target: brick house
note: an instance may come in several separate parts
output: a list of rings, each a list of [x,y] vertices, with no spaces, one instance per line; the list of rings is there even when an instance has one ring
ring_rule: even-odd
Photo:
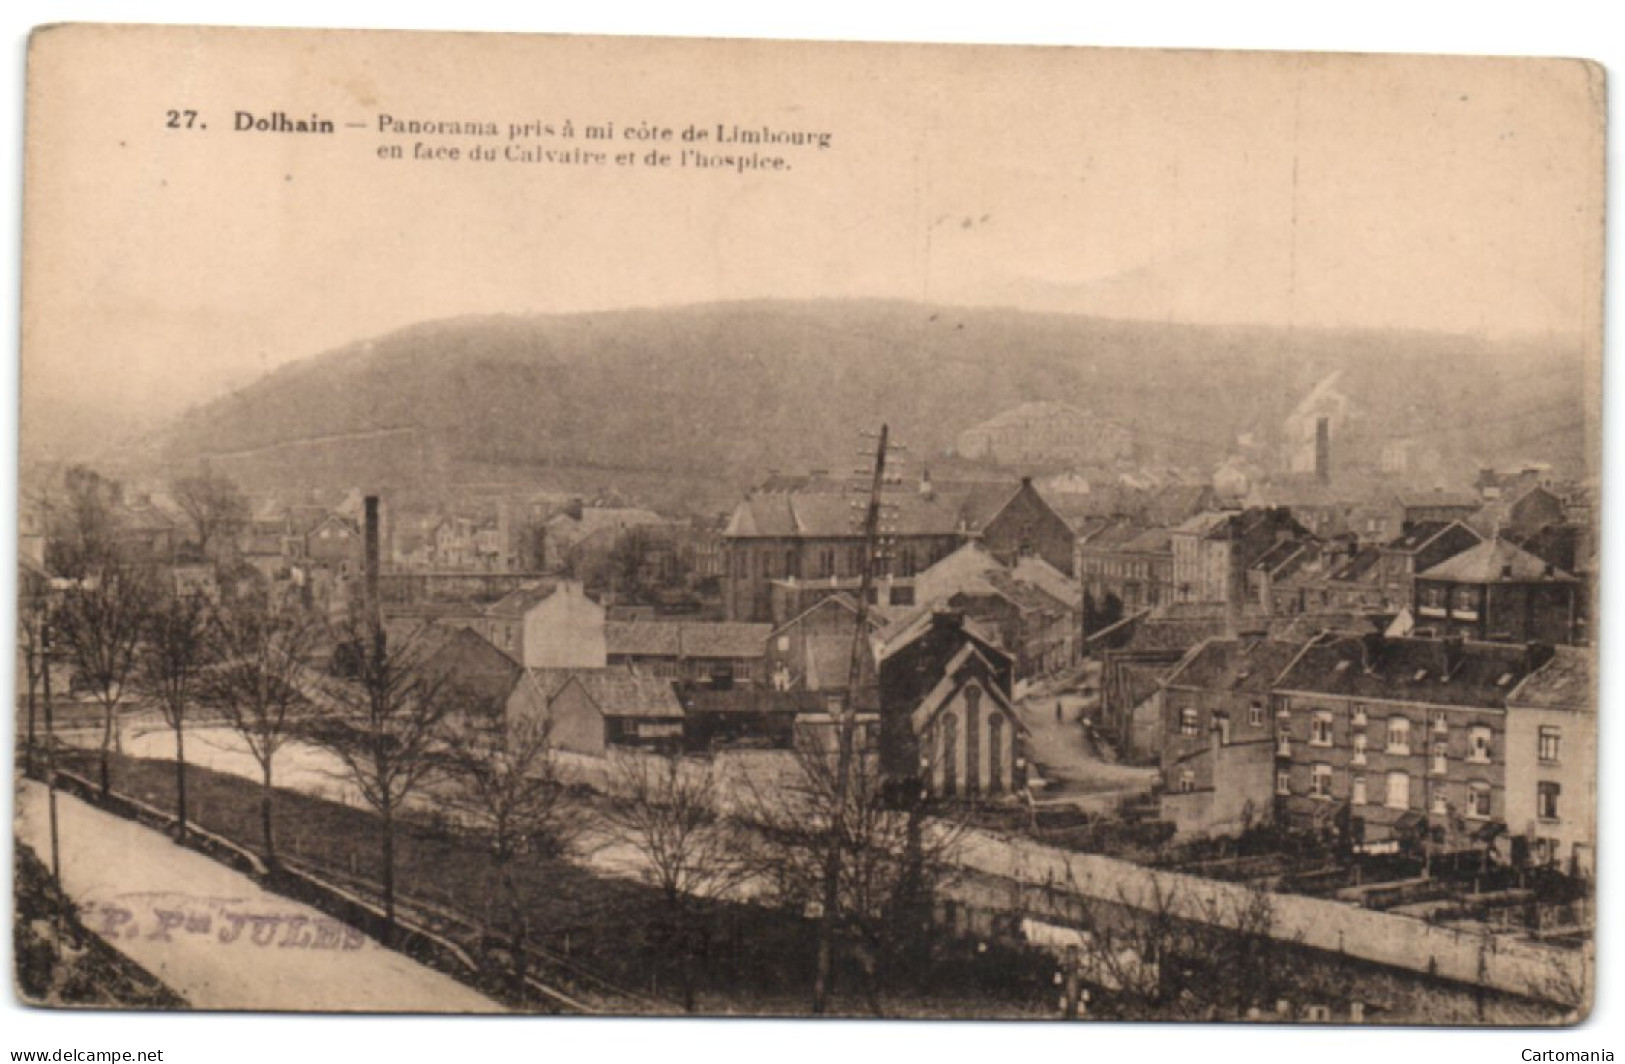
[[[1012,696],[1015,663],[982,627],[957,612],[922,608],[904,626],[875,637],[879,690],[881,771],[892,780],[915,780],[920,776],[920,735],[914,730],[914,714],[949,673],[949,667],[967,646],[974,648],[986,668],[978,666],[981,686],[997,688],[1006,703]]]
[[[1504,642],[1575,643],[1580,635],[1581,580],[1505,540],[1487,541],[1417,574],[1415,581],[1415,616],[1418,629],[1429,629],[1435,634]]]
[[[1024,785],[1022,773],[1024,762],[1017,748],[1026,731],[1001,681],[1001,670],[968,641],[945,665],[939,680],[908,714],[919,771],[930,794],[948,799],[1005,796]]]
[[[723,534],[724,558],[722,589],[725,616],[732,621],[763,622],[772,621],[772,582],[796,580],[811,585],[838,582],[855,586],[864,566],[864,539],[852,496],[826,492],[806,493],[759,493],[738,504]],[[905,578],[949,555],[970,533],[970,526],[955,501],[932,492],[896,491],[887,493],[889,535],[892,539],[890,572]]]
[[[1012,568],[1023,557],[1037,556],[1068,575],[1073,575],[1076,535],[1072,527],[1040,494],[1034,486],[1031,477],[1023,477],[1018,488],[979,526],[980,541],[992,556]]]
[[[1330,637],[1312,642],[1275,682],[1275,789],[1278,817],[1298,827],[1339,828],[1356,846],[1419,838],[1425,822],[1449,849],[1471,849],[1482,844],[1506,818],[1507,703],[1520,681],[1552,657],[1550,649],[1461,641],[1373,637]]]

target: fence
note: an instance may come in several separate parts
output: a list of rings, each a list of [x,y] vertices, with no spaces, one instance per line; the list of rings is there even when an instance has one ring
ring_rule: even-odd
[[[1589,999],[1591,949],[1568,949],[1482,931],[1465,931],[1326,899],[1272,893],[1272,937],[1316,949],[1567,1006],[1581,1006]],[[976,871],[1086,901],[1105,901],[1150,911],[1164,906],[1187,920],[1211,920],[1214,914],[1244,913],[1257,896],[1246,886],[1153,869],[1104,856],[1066,853],[1026,840],[970,829],[962,846],[960,864]]]

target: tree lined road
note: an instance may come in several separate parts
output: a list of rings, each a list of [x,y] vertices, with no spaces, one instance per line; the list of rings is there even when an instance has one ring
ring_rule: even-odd
[[[272,893],[210,859],[178,846],[158,832],[93,808],[69,796],[59,794],[62,888],[81,908],[85,925],[200,1009],[391,1012],[484,1013],[503,1011],[501,1006],[451,978],[419,964],[314,909]],[[49,850],[46,788],[35,781],[25,781],[18,793],[16,837],[47,861]]]

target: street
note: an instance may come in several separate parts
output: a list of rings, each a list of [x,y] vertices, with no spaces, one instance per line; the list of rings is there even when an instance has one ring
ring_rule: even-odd
[[[200,1009],[362,1012],[467,1013],[502,1011],[500,1006],[449,977],[417,963],[312,908],[264,890],[249,879],[204,856],[179,847],[163,835],[59,793],[62,889],[79,905],[85,925]],[[29,779],[19,789],[15,835],[44,861],[50,860],[46,787]]]

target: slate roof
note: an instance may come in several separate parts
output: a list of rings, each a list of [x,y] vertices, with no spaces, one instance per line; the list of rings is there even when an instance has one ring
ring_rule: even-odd
[[[1147,532],[1146,526],[1137,520],[1129,517],[1117,517],[1090,533],[1083,541],[1083,545],[1086,550],[1124,550],[1128,544],[1139,538]]]
[[[793,714],[807,712],[822,712],[828,709],[826,695],[815,691],[778,691],[770,689],[738,686],[720,689],[701,685],[686,685],[677,689],[678,699],[687,712],[749,715],[754,714]]]
[[[1278,691],[1322,693],[1341,697],[1395,700],[1447,705],[1502,708],[1515,688],[1541,659],[1528,647],[1506,644],[1463,642],[1452,646],[1443,641],[1408,638],[1385,638],[1375,636],[1335,638],[1310,645],[1278,681]]]
[[[579,686],[606,716],[657,718],[679,718],[683,716],[683,708],[670,681],[641,675],[628,667],[612,667],[602,668],[554,669],[532,669],[526,670],[552,701],[573,684]]]
[[[1483,584],[1514,582],[1571,582],[1576,579],[1568,573],[1550,566],[1541,559],[1505,540],[1485,541],[1419,574],[1424,579]]]
[[[1075,609],[1082,601],[1082,585],[1039,556],[1020,557],[1011,572],[1016,580],[1037,587],[1053,598]]]
[[[807,494],[767,494],[754,496],[738,504],[723,534],[733,538],[766,537],[853,537],[861,537],[860,510],[851,504],[863,502],[854,494],[811,493]],[[957,500],[941,494],[925,497],[915,491],[886,493],[884,501],[888,504],[887,523],[899,535],[952,535],[964,530]]]
[[[1303,642],[1266,639],[1209,639],[1194,649],[1167,677],[1167,684],[1210,690],[1225,690],[1248,693],[1267,694],[1284,671],[1305,647]]]
[[[995,591],[1023,611],[1044,614],[1063,613],[1076,608],[1076,603],[1065,601],[1047,592],[1036,584],[1020,580],[1008,572],[1000,570],[987,574],[987,580]]]
[[[551,581],[543,581],[530,586],[517,588],[490,605],[485,612],[490,615],[509,617],[522,616],[534,606],[549,597],[556,589],[557,585]]]
[[[1408,553],[1419,551],[1440,534],[1452,525],[1462,523],[1457,521],[1425,521],[1412,524],[1407,530],[1387,544],[1387,549]]]
[[[1371,582],[1365,579],[1369,576],[1374,577],[1381,558],[1381,551],[1374,546],[1364,546],[1329,575],[1329,579],[1341,582]]]
[[[1595,649],[1558,645],[1550,661],[1524,679],[1507,699],[1510,706],[1595,712],[1598,690],[1596,684],[1596,653]]]
[[[625,621],[605,623],[606,652],[613,655],[659,657],[720,658],[758,658],[765,654],[767,641],[773,626],[763,623],[647,621]]]

